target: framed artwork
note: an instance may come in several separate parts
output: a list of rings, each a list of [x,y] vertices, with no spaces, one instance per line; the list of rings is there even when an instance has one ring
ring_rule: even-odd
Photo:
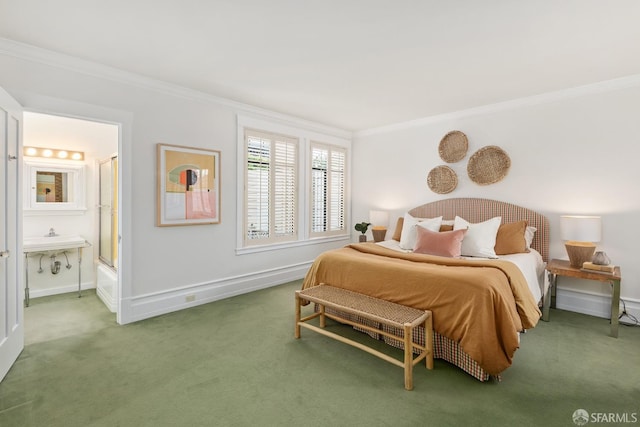
[[[207,224],[220,223],[220,151],[161,144],[157,144],[157,226],[173,226]]]

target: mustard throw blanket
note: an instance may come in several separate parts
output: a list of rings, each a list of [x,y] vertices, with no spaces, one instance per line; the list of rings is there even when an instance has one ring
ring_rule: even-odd
[[[535,326],[542,315],[519,268],[509,261],[455,259],[419,254],[398,252],[370,243],[360,243],[323,253],[313,263],[303,283],[303,289],[323,283],[329,285],[350,290],[407,306],[432,311],[434,331],[460,344],[463,350],[489,374],[496,375],[508,368],[519,345],[518,332]]]

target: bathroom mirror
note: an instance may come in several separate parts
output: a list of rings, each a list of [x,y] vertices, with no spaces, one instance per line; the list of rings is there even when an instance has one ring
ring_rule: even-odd
[[[70,164],[59,162],[36,162],[25,160],[24,177],[25,188],[24,201],[24,213],[32,212],[55,211],[83,212],[85,208],[84,181],[84,165]]]

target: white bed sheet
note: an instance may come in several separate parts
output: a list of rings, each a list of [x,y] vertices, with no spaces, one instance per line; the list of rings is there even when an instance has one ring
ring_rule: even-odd
[[[529,253],[522,253],[498,256],[498,259],[510,261],[516,265],[520,269],[528,284],[531,292],[535,300],[540,304],[542,296],[548,287],[548,280],[545,271],[546,265],[539,252],[532,248]],[[410,250],[406,250],[401,248],[398,241],[392,240],[387,240],[375,243],[386,248],[406,253],[413,252]],[[486,258],[461,257],[468,260],[479,259],[487,260]]]

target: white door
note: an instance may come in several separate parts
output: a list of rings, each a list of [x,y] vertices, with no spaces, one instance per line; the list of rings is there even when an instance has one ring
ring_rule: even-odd
[[[0,88],[0,381],[4,378],[24,347],[22,272],[22,250],[21,209],[19,202],[21,180],[20,175],[22,122],[22,107],[7,92]]]

